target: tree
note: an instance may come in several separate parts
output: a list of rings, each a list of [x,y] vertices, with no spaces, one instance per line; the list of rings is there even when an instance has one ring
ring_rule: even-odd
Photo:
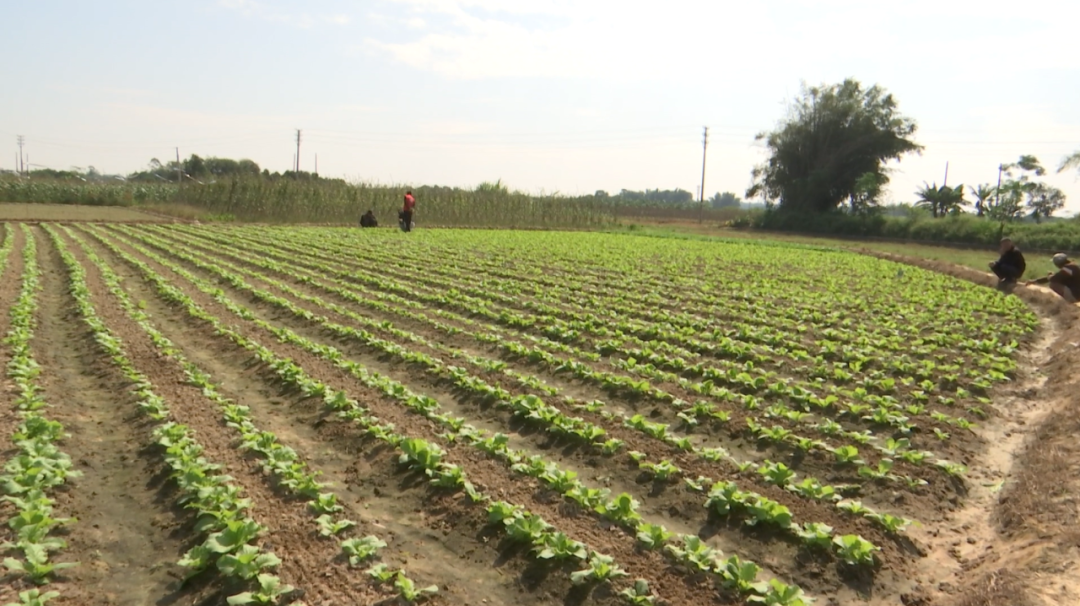
[[[752,185],[745,194],[749,199],[763,193],[767,200],[779,200],[781,210],[820,212],[836,209],[842,202],[862,199],[866,196],[867,174],[873,175],[879,189],[889,181],[884,163],[923,148],[911,139],[916,130],[916,123],[898,112],[896,99],[879,86],[865,88],[855,79],[847,79],[843,83],[805,88],[790,108],[788,117],[772,132],[761,133],[755,138],[766,143],[770,156],[767,162],[754,168]]]
[[[662,205],[685,205],[695,201],[692,193],[688,191],[677,188],[673,190],[662,190],[658,189],[652,190],[637,191],[622,189],[617,196],[621,202],[659,204]]]
[[[740,207],[742,202],[740,198],[731,192],[717,193],[709,199],[710,205],[715,209],[727,208],[731,207],[736,208]]]
[[[889,180],[882,174],[868,172],[857,179],[849,199],[851,213],[862,214],[878,210],[879,208],[878,202],[884,187]]]
[[[1064,207],[1066,195],[1060,189],[1041,183],[1036,183],[1026,190],[1027,198],[1026,206],[1031,212],[1032,218],[1038,223],[1044,218],[1050,217],[1053,213]]]
[[[183,162],[183,172],[188,176],[195,179],[203,177],[208,173],[206,163],[202,158],[195,154],[192,154],[188,159]]]
[[[1079,150],[1063,159],[1063,160],[1057,171],[1059,173],[1074,168],[1080,169],[1080,150]]]
[[[969,187],[971,195],[975,197],[975,209],[977,217],[983,217],[987,209],[996,193],[996,188],[989,184],[982,184],[976,187]]]
[[[1017,219],[1023,213],[1025,206],[1030,211],[1032,218],[1039,222],[1044,218],[1049,217],[1064,206],[1065,194],[1058,189],[1033,180],[1033,177],[1045,176],[1046,170],[1034,155],[1021,155],[1017,162],[1002,165],[1001,169],[1007,178],[998,190],[995,202],[995,218],[1002,221]],[[1068,166],[1066,161],[1061,168]]]
[[[1023,211],[1023,203],[1024,191],[1023,184],[1016,181],[1010,180],[1003,183],[1000,188],[996,188],[994,202],[987,207],[986,214],[989,218],[999,222],[1008,222],[1019,218]]]
[[[950,213],[958,213],[965,202],[964,198],[963,185],[952,187],[946,185],[936,186],[936,182],[932,185],[928,185],[924,182],[923,187],[915,192],[919,199],[916,206],[930,210],[934,218],[943,217]]]

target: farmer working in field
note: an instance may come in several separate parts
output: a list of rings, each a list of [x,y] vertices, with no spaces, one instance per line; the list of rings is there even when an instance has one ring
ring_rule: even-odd
[[[373,213],[373,210],[369,210],[365,214],[361,216],[360,221],[360,227],[365,228],[377,227],[378,225],[377,221]]]
[[[1052,262],[1059,270],[1044,277],[1026,282],[1026,284],[1048,284],[1051,289],[1070,303],[1074,303],[1080,300],[1080,266],[1074,263],[1063,253],[1053,255]]]
[[[1022,276],[1026,268],[1024,256],[1009,238],[1003,238],[1000,244],[1000,257],[998,261],[989,263],[990,268],[999,278],[998,288],[1011,288]]]
[[[402,230],[410,233],[412,224],[413,212],[416,202],[411,190],[405,193],[403,209],[399,216]]]

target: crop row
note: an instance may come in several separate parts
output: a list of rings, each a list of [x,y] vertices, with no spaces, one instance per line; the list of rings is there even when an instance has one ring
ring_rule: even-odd
[[[315,345],[287,330],[258,320],[251,314],[240,308],[211,286],[144,249],[139,249],[142,253],[181,275],[241,317],[252,321],[278,336],[279,340],[301,346],[337,364],[363,382],[377,388],[431,419],[439,422],[449,429],[454,440],[464,436],[474,446],[482,450],[486,448],[494,455],[518,467],[521,473],[528,473],[530,469],[542,468],[538,479],[548,482],[549,487],[564,483],[564,494],[578,495],[590,499],[588,503],[613,519],[635,520],[635,502],[625,494],[610,501],[604,501],[600,490],[588,488],[573,480],[569,473],[560,471],[549,464],[544,464],[535,458],[529,459],[527,465],[521,466],[526,460],[524,453],[512,451],[496,436],[487,439],[479,430],[463,425],[463,420],[453,418],[439,412],[437,403],[429,398],[411,393],[402,385],[366,371],[356,363],[347,361],[333,348]],[[303,378],[302,369],[284,364],[281,371]],[[313,393],[318,387],[307,382],[307,393]],[[778,585],[773,585],[763,591],[775,591]],[[159,282],[159,288],[168,287],[167,283]],[[146,274],[149,279],[154,280],[151,272]],[[127,255],[121,251],[116,250],[122,257]],[[147,267],[136,260],[131,260],[140,265]]]
[[[800,405],[796,410],[787,406],[780,400],[763,410],[765,416],[774,419],[772,427],[761,425],[748,418],[747,426],[755,438],[780,444],[790,444],[804,451],[823,450],[840,465],[856,464],[862,477],[879,480],[889,479],[917,486],[925,482],[891,473],[892,459],[871,462],[869,466],[863,465],[855,446],[832,447],[822,440],[802,437],[788,429],[775,425],[776,420],[798,423],[809,423],[811,415],[807,411],[835,407],[836,397],[819,398],[810,392],[795,387],[785,391]],[[594,371],[583,363],[555,356],[541,349],[506,340],[495,334],[478,331],[460,331],[481,341],[501,348],[506,354],[544,364],[558,372],[569,372],[579,379],[618,389],[628,381],[612,373]],[[811,426],[826,436],[844,436],[861,444],[870,444],[885,457],[898,457],[908,463],[919,464],[928,459],[935,460],[932,453],[910,448],[909,438],[891,439],[881,443],[867,432],[845,431],[840,424],[827,420]],[[702,417],[725,422],[730,415],[701,400],[692,405],[681,399],[653,387],[649,393],[662,402],[670,402],[683,409],[678,415],[690,429]],[[691,390],[728,400],[741,401],[748,411],[759,409],[761,405],[756,397],[714,387],[711,379],[704,384],[689,385]],[[306,284],[313,284],[356,302],[371,300],[351,294],[340,287],[329,287],[307,275],[294,277]],[[950,473],[962,473],[962,467],[940,459],[939,467]],[[852,402],[848,415],[866,414],[867,405]],[[378,305],[415,318],[420,314],[402,311],[403,305]],[[570,401],[571,405],[598,411],[597,401],[587,403]],[[897,416],[881,401],[875,415]],[[767,393],[783,393],[784,383],[774,383],[768,386]],[[856,397],[872,401],[875,396],[856,390]],[[948,433],[936,429],[935,436],[947,439]],[[290,272],[287,267],[275,263],[277,271]],[[764,379],[752,379],[748,377],[744,381],[765,384]],[[971,426],[961,418],[956,421],[966,428]]]
[[[84,254],[100,271],[108,288],[131,319],[140,326],[161,353],[175,361],[183,370],[191,384],[199,387],[205,397],[218,406],[228,427],[234,429],[239,436],[241,449],[253,453],[262,460],[264,473],[270,474],[284,491],[306,502],[319,535],[336,539],[341,550],[354,566],[374,556],[386,543],[374,535],[359,537],[346,536],[356,523],[338,515],[342,508],[335,493],[323,489],[328,487],[317,480],[317,476],[293,449],[280,443],[273,433],[261,430],[253,422],[250,409],[239,405],[222,395],[218,386],[200,367],[189,360],[150,321],[149,317],[136,305],[121,287],[119,276],[93,252],[83,245]],[[260,555],[247,545],[241,577],[248,581],[279,562],[271,555]],[[182,562],[195,575],[210,566],[216,556],[205,544],[192,549]],[[435,591],[429,587],[418,589],[402,569],[394,573],[394,582],[402,598],[409,602]],[[164,412],[155,408],[146,408],[147,413],[156,419],[164,417]],[[79,237],[69,232],[69,236],[80,242]]]
[[[799,335],[807,329],[806,319],[794,325],[773,329],[767,334],[757,334],[761,329],[730,322],[718,326],[712,317],[702,318],[683,313],[679,316],[654,312],[650,307],[641,305],[634,293],[641,289],[629,289],[602,299],[593,298],[576,300],[555,305],[523,299],[516,283],[509,294],[502,294],[491,281],[477,280],[476,272],[464,262],[457,266],[426,263],[424,273],[416,272],[417,262],[407,258],[408,252],[385,255],[375,249],[365,255],[373,257],[372,273],[408,277],[412,282],[429,284],[439,290],[455,289],[483,300],[488,299],[510,307],[525,308],[539,315],[546,329],[557,333],[563,329],[571,338],[604,325],[600,310],[612,319],[624,318],[626,322],[613,324],[618,331],[651,339],[667,330],[669,338],[678,339],[694,335],[726,340],[733,337],[762,346],[761,354],[752,356],[758,361],[769,361],[781,358],[772,347],[779,346],[794,352],[803,352],[794,361],[811,356],[799,339],[792,341],[790,335]],[[957,339],[955,326],[949,334],[932,334],[895,335],[879,341],[867,338],[860,346],[844,355],[845,360],[867,368],[873,367],[881,350],[912,352],[928,358],[938,346],[949,345],[952,352],[958,349],[965,354],[966,366],[986,364],[993,372],[1009,372],[1014,365],[1007,356],[988,355],[1001,349],[1007,355],[1008,345],[999,341],[1001,331],[985,339]],[[817,354],[836,357],[845,352],[837,349],[844,332],[834,331],[812,345],[818,349]],[[348,254],[352,252],[338,241],[329,240],[325,234],[316,237],[305,231],[304,238],[307,243],[322,241],[324,251]],[[967,315],[956,319],[962,325],[985,330],[985,326]],[[580,291],[577,284],[563,284],[561,291],[574,300]],[[857,334],[873,330],[872,326],[850,325],[844,333]],[[708,351],[706,342],[689,339],[683,344]],[[769,307],[760,302],[754,312],[769,316]],[[448,280],[435,280],[433,274],[444,273],[454,277]],[[538,290],[541,296],[550,297],[553,289]],[[898,371],[919,372],[914,367],[899,367]],[[567,315],[572,319],[564,325],[560,324]],[[745,350],[737,350],[743,355],[748,355]]]
[[[307,374],[292,362],[222,324],[218,319],[206,312],[193,301],[136,259],[128,257],[128,261],[140,267],[166,300],[185,307],[190,314],[213,325],[217,333],[228,338],[253,353],[255,357],[272,369],[281,381],[310,397],[321,397],[328,409],[356,423],[367,433],[397,448],[401,453],[401,462],[417,469],[430,478],[432,484],[439,488],[465,490],[474,502],[495,502],[472,486],[460,465],[448,463],[439,447],[424,440],[411,438],[395,433],[393,425],[383,423],[344,391],[334,389]],[[517,516],[527,527],[543,529],[532,537],[538,556],[544,558],[561,558],[580,553],[587,567],[573,578],[579,583],[618,577],[619,569],[608,556],[587,549],[582,543],[570,541],[566,535],[555,531],[539,517],[517,506],[513,506]],[[517,541],[522,538],[518,524],[493,517],[496,522],[503,523],[509,536]],[[369,570],[375,578],[389,579],[387,568],[378,565]],[[468,431],[463,419],[448,418],[447,424]],[[508,507],[506,503],[495,503],[493,510]],[[420,397],[410,393],[410,399],[419,403]],[[123,255],[121,250],[113,248],[114,252]],[[429,594],[433,588],[424,588]]]
[[[662,340],[640,338],[624,332],[615,326],[619,339],[605,338],[595,343],[596,350],[604,355],[619,354],[612,362],[615,367],[639,376],[610,379],[604,383],[605,388],[625,391],[631,395],[671,400],[673,396],[651,385],[649,380],[666,381],[687,391],[688,395],[741,399],[753,408],[759,406],[758,396],[785,397],[797,400],[804,405],[811,398],[824,403],[816,412],[834,414],[841,411],[851,420],[890,426],[908,434],[915,427],[904,414],[925,414],[932,403],[928,390],[935,391],[937,386],[922,379],[921,389],[912,390],[910,403],[903,408],[894,397],[899,387],[915,385],[915,378],[889,379],[880,370],[850,391],[830,385],[828,395],[819,395],[823,379],[851,376],[845,369],[823,370],[811,383],[779,377],[774,372],[756,370],[751,363],[759,357],[737,364],[731,361],[714,360],[707,365],[680,357],[697,355]],[[461,296],[453,289],[441,289],[428,293],[419,292],[415,288],[379,278],[366,268],[361,272],[349,272],[348,279],[371,284],[381,289],[402,293],[434,305],[445,306],[518,330],[543,325],[542,335],[558,337],[546,322],[560,322],[559,318],[526,316],[506,310],[491,310],[485,300]],[[970,421],[933,410],[934,421],[970,428]],[[310,265],[310,247],[283,244],[280,239],[272,245],[302,254],[302,263]],[[734,341],[725,337],[719,346],[710,346],[713,352],[742,351]],[[940,394],[936,399],[939,406],[953,407],[958,398]],[[840,395],[860,400],[840,407],[835,401]],[[959,387],[956,395],[961,399],[972,394]],[[956,383],[948,373],[943,378],[946,386]],[[980,408],[972,407],[973,414],[986,414]],[[631,348],[620,345],[620,341],[631,341]],[[705,379],[697,382],[688,382],[688,377]],[[934,434],[945,439],[946,431]],[[954,364],[941,369],[959,369]],[[985,389],[991,383],[979,383]],[[878,412],[868,414],[875,406]],[[998,380],[1006,375],[998,373]]]
[[[140,410],[155,422],[153,436],[179,492],[178,505],[195,511],[197,518],[195,530],[204,540],[193,548],[177,563],[197,572],[214,565],[224,578],[252,586],[250,590],[238,592],[227,599],[229,604],[275,604],[278,598],[294,590],[269,572],[281,562],[274,554],[263,550],[254,543],[265,528],[247,513],[250,504],[229,476],[221,473],[222,467],[206,458],[191,429],[172,420],[167,404],[155,391],[149,379],[137,369],[128,356],[120,337],[109,329],[94,308],[83,268],[54,229],[46,226],[68,271],[70,292],[85,324],[90,328],[98,345],[121,374],[133,383],[132,391]],[[168,347],[167,341],[161,341],[162,347]]]
[[[469,375],[462,369],[447,365],[425,354],[405,351],[401,347],[376,338],[370,334],[315,318],[317,322],[339,336],[359,340],[383,354],[394,356],[405,362],[423,365],[430,372],[447,378],[460,388],[472,392],[508,409],[521,418],[539,423],[549,431],[578,439],[605,454],[612,454],[622,446],[622,440],[606,437],[606,432],[598,426],[564,414],[535,396],[513,396],[504,389],[488,384],[478,377]],[[683,451],[690,452],[708,461],[726,460],[742,470],[759,468],[755,464],[736,461],[721,448],[703,448],[691,445],[689,440],[668,432],[667,426],[646,420],[641,415],[627,416],[609,412],[605,415],[609,420],[617,416],[622,424]],[[387,323],[370,320],[341,307],[304,294],[266,276],[225,264],[233,270],[256,277],[298,298],[315,303],[373,328],[377,325],[408,341],[422,343],[433,349],[448,350],[449,356],[465,358],[483,368],[491,368],[491,363],[452,349],[436,345],[408,332],[396,329]],[[792,480],[794,473],[789,473],[776,480],[776,469],[787,469],[783,464],[767,463],[760,471],[765,480],[808,498],[839,498],[838,491],[808,476],[799,484]],[[304,318],[311,318],[310,314],[284,299],[254,288],[212,264],[196,260],[187,253],[179,253],[240,289],[253,294],[257,299],[268,302]],[[670,461],[648,462],[635,457],[640,467],[652,473],[660,482],[682,471]],[[876,521],[898,518],[884,517],[863,507],[864,514]],[[879,478],[887,475],[888,460],[878,470],[872,470]],[[568,403],[586,408],[595,407],[597,403],[574,403],[573,398],[564,398]],[[898,528],[894,523],[884,526],[893,532]],[[166,248],[165,243],[156,243],[159,248]],[[861,473],[871,474],[870,467]],[[552,395],[559,393],[552,388]]]
[[[15,512],[6,523],[14,535],[14,541],[1,545],[4,551],[15,554],[4,559],[4,565],[11,572],[23,575],[36,585],[48,584],[57,571],[72,567],[78,563],[51,561],[50,553],[66,549],[66,541],[54,535],[57,529],[75,522],[73,518],[54,517],[56,503],[52,493],[70,479],[82,474],[73,468],[71,458],[59,449],[57,443],[67,437],[63,424],[44,415],[48,405],[37,382],[42,371],[30,350],[36,323],[40,270],[38,266],[36,240],[27,226],[23,225],[24,247],[22,252],[23,268],[19,295],[9,311],[10,327],[2,342],[11,350],[6,373],[18,392],[14,404],[20,421],[11,437],[17,453],[7,461],[0,479],[4,500],[14,506]],[[20,592],[22,603],[43,603],[61,595],[56,591],[43,592],[35,588]],[[9,225],[0,253],[5,262],[12,250],[14,237]]]

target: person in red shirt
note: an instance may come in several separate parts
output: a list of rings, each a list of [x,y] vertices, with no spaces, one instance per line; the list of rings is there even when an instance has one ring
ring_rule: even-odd
[[[411,232],[413,213],[416,202],[411,190],[406,192],[404,199],[404,203],[400,218],[402,230],[406,232]]]

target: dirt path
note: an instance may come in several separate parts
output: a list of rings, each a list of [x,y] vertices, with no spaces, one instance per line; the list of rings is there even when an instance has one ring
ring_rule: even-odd
[[[1043,317],[1039,337],[1023,353],[1018,380],[994,401],[1000,416],[976,430],[992,445],[970,468],[966,502],[937,530],[921,529],[929,548],[920,589],[906,597],[907,606],[934,604],[965,606],[1044,606],[1080,603],[1080,534],[1077,529],[1080,458],[1080,401],[1075,370],[1080,362],[1080,311],[1045,289],[1019,288],[1014,292]],[[881,253],[876,256],[923,267],[990,287],[997,281],[989,274],[956,265]]]
[[[45,399],[53,405],[48,415],[64,424],[71,436],[62,445],[84,475],[68,490],[59,494],[59,509],[79,520],[71,529],[64,558],[81,563],[65,575],[71,579],[61,587],[62,603],[77,605],[99,605],[137,606],[153,603],[168,604],[191,592],[180,590],[178,560],[187,548],[183,526],[191,517],[172,505],[176,495],[164,480],[161,458],[145,448],[151,443],[150,430],[135,409],[121,379],[107,369],[68,292],[66,269],[44,231],[35,231],[42,274],[38,313],[38,327],[32,345],[36,360],[49,371],[42,374]]]

